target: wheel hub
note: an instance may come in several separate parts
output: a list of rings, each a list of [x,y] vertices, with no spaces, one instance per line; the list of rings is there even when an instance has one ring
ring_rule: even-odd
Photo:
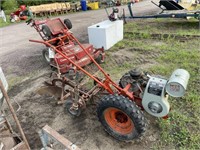
[[[111,108],[113,107],[109,108],[104,111],[104,115],[106,123],[110,126],[110,128],[116,132],[120,133],[121,134],[126,135],[132,133],[132,132],[134,129],[134,125],[132,121],[129,116],[119,109],[115,108]]]
[[[70,100],[67,100],[66,103],[66,108],[67,112],[71,114],[73,116],[79,116],[81,113],[81,108],[78,108],[80,107],[76,104],[72,102],[74,101]]]
[[[74,109],[72,106],[69,110],[69,113],[74,116],[76,116],[78,114],[79,110],[78,109]]]
[[[115,116],[116,115],[115,117],[116,119],[119,123],[126,123],[128,121],[128,117],[124,114],[121,112],[116,112]]]

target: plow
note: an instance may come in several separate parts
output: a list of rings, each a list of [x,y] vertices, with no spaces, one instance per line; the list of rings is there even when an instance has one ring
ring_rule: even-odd
[[[133,69],[123,75],[118,83],[112,80],[111,76],[102,68],[98,62],[103,62],[105,55],[103,49],[94,49],[92,45],[88,46],[90,44],[81,44],[75,36],[74,36],[65,23],[58,19],[53,20],[47,20],[44,22],[40,22],[42,26],[41,29],[36,28],[37,31],[41,31],[44,36],[43,41],[37,40],[29,40],[32,42],[43,44],[55,55],[51,57],[50,65],[57,70],[51,74],[51,80],[47,82],[45,88],[50,90],[49,93],[53,94],[52,90],[57,90],[56,95],[57,93],[58,103],[65,105],[65,111],[74,116],[80,116],[82,111],[87,108],[87,102],[91,100],[94,96],[98,95],[98,102],[96,111],[98,118],[102,125],[109,134],[118,140],[123,141],[129,141],[141,137],[147,129],[147,121],[143,111],[145,111],[151,115],[156,117],[167,118],[170,111],[170,105],[168,101],[168,96],[179,97],[184,96],[189,78],[189,73],[183,69],[178,69],[174,71],[169,79],[157,75],[150,75],[141,71],[138,69]],[[86,91],[83,87],[86,84],[88,80],[84,81],[82,76],[87,77],[93,81],[93,87]],[[95,74],[90,73],[85,67],[92,62],[98,69]],[[56,56],[58,56],[64,60],[59,62]],[[34,21],[33,24],[34,28],[37,23]],[[75,59],[75,57],[79,57],[79,59]],[[64,62],[62,66],[60,62]],[[31,19],[27,22],[30,23]],[[74,47],[71,49],[68,47]]]

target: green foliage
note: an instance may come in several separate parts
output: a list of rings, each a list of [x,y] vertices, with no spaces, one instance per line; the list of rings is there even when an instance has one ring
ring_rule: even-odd
[[[21,5],[33,6],[34,5],[47,4],[47,3],[50,4],[48,3],[61,2],[69,2],[73,0],[17,0],[18,4]]]
[[[197,123],[196,118],[192,117],[185,111],[185,112],[182,110],[177,111],[173,110],[175,111],[171,111],[171,115],[169,119],[170,120],[167,120],[159,119],[158,122],[161,129],[161,138],[167,143],[173,143],[176,148],[185,149],[185,148],[194,149],[199,149],[200,147],[199,143],[200,137],[200,136],[197,130],[196,132],[197,126],[200,124],[194,124],[196,121]]]
[[[8,26],[10,24],[9,20],[9,16],[7,15],[6,14],[7,22],[4,22],[3,18],[0,18],[0,27]]]
[[[18,8],[18,4],[16,0],[7,0],[3,2],[2,5],[3,9],[6,10],[14,10]]]
[[[145,21],[145,25],[142,21],[135,23],[137,24],[129,24],[125,25],[125,33],[128,32],[132,32],[135,34],[141,33],[139,34],[142,35],[143,33],[152,34],[163,34],[164,37],[164,34],[168,34],[185,35],[189,34],[192,35],[200,35],[200,33],[198,29],[198,20],[193,18],[193,19],[188,20],[180,19],[174,19],[167,18],[163,19],[153,19],[153,21],[150,19]]]

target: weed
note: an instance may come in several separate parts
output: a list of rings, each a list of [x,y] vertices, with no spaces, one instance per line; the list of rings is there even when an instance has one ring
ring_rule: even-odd
[[[10,25],[9,15],[6,15],[6,18],[7,22],[3,22],[5,21],[1,18],[0,19],[0,27],[2,27]]]

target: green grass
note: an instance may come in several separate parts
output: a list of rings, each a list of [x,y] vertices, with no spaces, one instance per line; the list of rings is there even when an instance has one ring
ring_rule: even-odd
[[[23,82],[24,81],[29,80],[27,79],[32,79],[38,75],[42,74],[41,73],[41,70],[39,70],[29,73],[25,74],[27,75],[15,76],[16,75],[7,77],[7,81],[9,86],[9,90],[10,89],[15,86]],[[13,70],[11,69],[9,69],[7,74],[12,74]]]
[[[2,27],[10,25],[11,23],[9,19],[9,15],[6,15],[7,21],[8,22],[4,22],[4,21],[1,17],[0,20],[0,27]]]
[[[143,22],[144,21],[137,21],[136,24],[132,25],[132,23],[125,26],[125,32],[137,32],[145,34],[166,34],[172,34],[183,35],[187,34],[194,35],[200,35],[200,31],[198,29],[198,20],[196,19],[184,20],[186,19],[171,19],[167,18],[169,19],[149,19],[145,21],[145,25]]]
[[[183,68],[189,71],[191,76],[188,87],[187,92],[185,96],[181,98],[174,98],[170,97],[170,102],[173,108],[170,114],[170,120],[167,121],[160,119],[158,121],[161,131],[161,135],[162,139],[168,143],[173,143],[176,148],[187,149],[200,149],[200,116],[199,118],[200,110],[200,99],[198,90],[199,86],[196,82],[199,82],[199,72],[196,70],[199,70],[200,59],[199,51],[194,49],[193,51],[179,50],[178,49],[175,51],[170,51],[165,54],[158,59],[160,65],[152,68],[149,68],[160,74],[165,75],[171,72],[176,68]]]
[[[200,149],[200,86],[200,44],[198,38],[180,39],[186,35],[200,35],[198,28],[198,21],[193,20],[189,21],[165,19],[158,19],[156,20],[142,20],[129,23],[124,28],[125,31],[124,40],[118,43],[107,52],[109,59],[108,65],[112,62],[112,59],[116,59],[113,53],[117,53],[119,50],[124,52],[128,49],[133,49],[132,51],[134,55],[130,57],[131,61],[124,61],[120,66],[117,64],[110,66],[105,64],[104,67],[116,80],[131,68],[147,66],[147,70],[155,74],[159,74],[163,76],[170,77],[171,74],[175,69],[180,68],[186,69],[190,74],[190,78],[186,94],[180,98],[169,97],[169,102],[172,108],[169,114],[170,118],[167,120],[161,119],[157,119],[157,123],[159,127],[161,140],[154,144],[153,149],[165,149],[169,147],[174,147],[175,149],[192,150]],[[148,60],[147,64],[143,63],[134,63],[137,57],[143,57]],[[151,35],[156,33],[164,37],[164,34],[169,34],[168,38],[159,38],[153,39]],[[177,39],[170,35],[173,34],[180,35]],[[156,57],[150,57],[155,54],[160,54]],[[134,34],[129,34],[130,30]],[[148,67],[148,61],[150,65]]]

